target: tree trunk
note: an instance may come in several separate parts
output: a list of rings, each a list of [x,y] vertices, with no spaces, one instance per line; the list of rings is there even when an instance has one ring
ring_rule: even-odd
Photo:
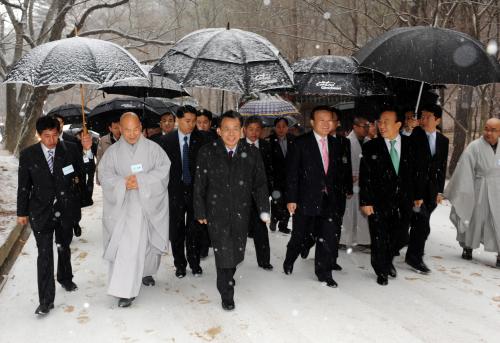
[[[471,111],[471,106],[473,91],[473,87],[461,87],[458,92],[458,98],[456,104],[456,118],[459,123],[464,126],[465,129],[469,130],[469,118]],[[449,165],[449,174],[452,175],[457,165],[459,159],[465,147],[466,140],[467,136],[466,132],[460,129],[454,129],[453,146],[453,150],[451,158]]]
[[[13,153],[17,143],[18,139],[18,131],[21,123],[21,119],[17,110],[17,88],[15,84],[6,84],[6,111],[5,134],[5,148],[11,153]]]

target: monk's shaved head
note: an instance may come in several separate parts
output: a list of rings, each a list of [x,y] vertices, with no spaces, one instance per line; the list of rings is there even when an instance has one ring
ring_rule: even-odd
[[[489,144],[494,145],[498,143],[498,140],[500,136],[500,119],[498,118],[491,118],[486,121],[486,123],[484,129],[483,137]]]
[[[120,118],[120,130],[121,134],[129,144],[135,144],[139,140],[142,133],[142,127],[141,122],[139,118],[135,113],[131,112],[125,112]]]

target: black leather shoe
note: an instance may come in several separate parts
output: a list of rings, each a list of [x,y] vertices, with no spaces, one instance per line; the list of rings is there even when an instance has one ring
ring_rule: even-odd
[[[377,277],[377,282],[378,284],[383,286],[388,285],[388,279],[387,275],[383,274],[379,274]]]
[[[332,267],[333,270],[337,271],[341,271],[342,269],[342,267],[338,264],[335,262]]]
[[[279,232],[281,232],[285,234],[290,234],[291,232],[291,230],[287,228],[281,228],[280,227]]]
[[[230,281],[232,281],[232,286],[234,287],[236,284],[236,282],[234,278]]]
[[[146,276],[142,278],[142,281],[143,285],[148,286],[155,286],[155,281],[153,277],[151,276]]]
[[[184,268],[178,268],[177,270],[176,268],[175,276],[178,278],[184,278],[186,275],[186,269]]]
[[[79,224],[76,224],[74,227],[74,234],[76,237],[80,237],[82,232],[81,227],[80,228]]]
[[[468,260],[472,260],[472,249],[468,248],[464,248],[463,250],[462,257],[463,259]]]
[[[273,271],[273,267],[270,263],[266,263],[264,264],[259,264],[259,267],[265,270],[271,271],[272,269]]]
[[[77,285],[74,282],[70,281],[68,282],[61,283],[61,285],[66,291],[70,292],[74,291],[78,289]]]
[[[301,254],[300,254],[302,259],[307,259],[308,256],[310,251],[310,248],[304,248],[301,250]]]
[[[275,230],[276,232],[276,225],[278,225],[274,222],[271,222],[270,225],[269,229],[274,232]]]
[[[135,298],[135,297],[131,298],[120,298],[118,302],[118,306],[121,307],[127,307],[131,306],[132,303]]]
[[[283,264],[284,273],[287,275],[288,275],[292,274],[293,270],[293,265],[290,265],[286,263]]]
[[[55,308],[54,307],[53,303],[49,303],[51,304],[40,304],[37,308],[35,312],[35,314],[40,315],[45,315],[49,313],[51,309]]]
[[[496,266],[496,268],[500,268],[500,257],[497,257]]]
[[[395,265],[391,264],[388,274],[388,276],[393,277],[391,278],[396,278],[397,276],[397,271],[394,266]]]
[[[192,270],[192,274],[197,277],[198,277],[202,276],[203,272],[202,268],[199,266],[193,269]]]
[[[430,273],[430,269],[426,266],[424,262],[422,261],[417,262],[411,259],[405,259],[405,261],[408,265],[414,269],[419,273],[426,274]]]
[[[234,301],[226,301],[222,300],[222,308],[227,311],[231,311],[235,309],[235,305]]]
[[[327,286],[333,288],[337,288],[338,286],[338,285],[333,278],[328,278],[320,282],[325,282]]]

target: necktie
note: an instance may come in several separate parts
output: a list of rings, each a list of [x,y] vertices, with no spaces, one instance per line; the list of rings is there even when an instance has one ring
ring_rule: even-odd
[[[286,139],[280,139],[280,144],[283,155],[286,157],[287,151],[287,143]]]
[[[431,154],[433,157],[435,154],[435,136],[432,134],[428,134],[427,136],[428,138],[429,146]]]
[[[191,184],[191,176],[189,168],[189,152],[188,137],[184,135],[184,140],[182,158],[182,176],[184,184],[188,185]]]
[[[54,155],[54,151],[51,149],[47,151],[48,158],[47,156],[47,161],[49,168],[50,172],[53,174]]]
[[[325,174],[327,174],[329,161],[326,138],[322,138],[320,139],[322,150],[322,157]]]
[[[391,140],[393,141],[390,141],[391,148],[390,149],[390,155],[393,166],[396,173],[397,174],[398,174],[399,168],[399,156],[397,151],[395,147],[396,142],[398,142],[395,140]]]
[[[231,150],[229,151],[228,152],[228,156],[230,160],[232,159],[233,155],[233,151]]]

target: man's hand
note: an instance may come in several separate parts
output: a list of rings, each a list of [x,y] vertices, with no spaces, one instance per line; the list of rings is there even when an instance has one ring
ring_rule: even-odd
[[[442,193],[438,193],[436,198],[436,202],[437,204],[441,204],[444,199],[444,195]]]
[[[91,149],[92,143],[92,139],[89,133],[85,134],[82,131],[81,138],[81,143],[82,145],[84,150],[88,150]]]
[[[290,215],[294,215],[297,207],[297,203],[288,203],[287,206],[288,212],[289,210]]]
[[[125,178],[126,182],[126,188],[127,190],[138,189],[137,179],[135,175],[131,175]]]
[[[354,194],[346,194],[346,198],[349,199],[351,199],[353,195]]]
[[[415,200],[414,202],[414,206],[418,208],[420,208],[424,201],[422,200],[424,199],[419,199],[421,200]]]
[[[264,222],[266,223],[270,223],[270,214],[266,212],[262,212],[260,215],[260,219]]]
[[[17,217],[17,223],[21,225],[27,225],[28,223],[28,216],[19,216],[21,217]]]
[[[353,183],[356,183],[359,179],[359,177],[357,176],[352,176]]]
[[[360,208],[364,215],[368,217],[369,216],[373,214],[374,214],[374,210],[373,206],[361,206]]]
[[[208,224],[208,223],[207,219],[198,219],[198,222],[201,224]]]

